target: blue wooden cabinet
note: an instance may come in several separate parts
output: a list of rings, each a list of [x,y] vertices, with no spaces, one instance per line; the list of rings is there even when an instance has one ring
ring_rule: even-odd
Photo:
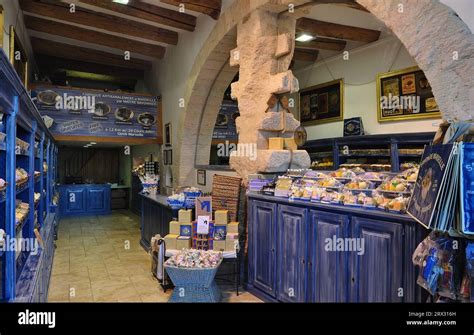
[[[364,251],[362,255],[357,252],[351,252],[351,276],[350,280],[351,284],[351,301],[356,302],[402,302],[404,289],[403,280],[403,268],[402,263],[404,260],[403,238],[403,225],[396,223],[357,217],[352,217],[352,238],[362,239],[364,246]],[[406,261],[410,261],[409,256]]]
[[[79,185],[64,185],[60,186],[60,209],[61,215],[68,216],[95,215],[103,215],[110,214],[111,210],[110,201],[111,198],[110,193],[110,185],[106,184],[96,184],[98,185],[89,184]]]
[[[323,211],[311,210],[309,218],[308,249],[309,253],[308,272],[308,301],[313,302],[344,302],[348,301],[348,287],[347,283],[348,267],[348,253],[330,249],[328,247],[328,241],[332,242],[348,237],[349,216],[345,215],[328,213]]]
[[[419,301],[419,290],[416,285],[416,272],[410,258],[416,246],[423,238],[424,233],[421,227],[408,216],[332,205],[319,204],[297,201],[291,203],[286,199],[254,194],[250,193],[249,198],[248,245],[248,290],[266,300],[286,302],[414,302]]]
[[[307,209],[298,207],[282,205],[278,207],[277,246],[277,296],[279,301],[288,302],[304,302],[306,293],[306,240],[307,234],[306,230],[307,226],[306,222],[307,218]]]
[[[251,208],[251,221],[255,223],[249,226],[249,234],[253,237],[251,242],[249,239],[249,264],[251,264],[249,270],[249,279],[253,286],[268,295],[274,298],[276,297],[276,227],[277,205],[273,203],[254,201]]]

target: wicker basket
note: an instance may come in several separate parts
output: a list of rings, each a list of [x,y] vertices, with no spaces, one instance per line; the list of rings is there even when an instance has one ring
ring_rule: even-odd
[[[210,287],[213,281],[219,267],[222,261],[222,258],[215,267],[211,268],[190,268],[170,266],[165,264],[165,268],[173,283],[176,286],[184,287],[189,286],[197,286],[206,288]]]

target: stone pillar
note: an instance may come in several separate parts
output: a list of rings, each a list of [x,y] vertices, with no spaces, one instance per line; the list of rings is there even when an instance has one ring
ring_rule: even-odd
[[[308,153],[303,150],[269,150],[268,137],[293,137],[294,130],[299,126],[299,122],[291,114],[283,110],[277,111],[268,110],[267,102],[275,95],[280,95],[297,92],[299,88],[298,81],[288,68],[293,56],[294,46],[295,27],[296,19],[284,16],[279,18],[277,14],[263,9],[259,9],[254,11],[238,24],[237,35],[237,48],[231,51],[230,62],[232,66],[239,66],[239,81],[232,85],[232,96],[238,100],[240,115],[236,122],[239,139],[238,149],[230,158],[230,164],[246,182],[248,174],[260,172],[283,172],[290,168],[307,168],[311,165]]]

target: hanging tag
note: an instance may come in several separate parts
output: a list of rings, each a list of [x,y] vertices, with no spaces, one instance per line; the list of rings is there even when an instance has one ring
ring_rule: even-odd
[[[209,226],[210,216],[198,216],[197,223],[197,234],[209,235]]]

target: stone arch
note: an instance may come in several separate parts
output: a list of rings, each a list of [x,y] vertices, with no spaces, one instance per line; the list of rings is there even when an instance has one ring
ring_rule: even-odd
[[[464,22],[447,6],[436,0],[419,0],[415,1],[405,0],[356,0],[392,30],[425,73],[433,88],[434,94],[445,118],[449,119],[468,120],[474,118],[474,37]],[[178,133],[178,145],[175,155],[178,164],[173,166],[173,171],[175,184],[184,185],[191,185],[195,183],[194,165],[198,162],[203,163],[208,154],[211,137],[208,126],[214,115],[214,120],[222,98],[223,93],[236,71],[229,68],[227,64],[231,50],[236,47],[236,26],[253,11],[259,8],[264,8],[274,12],[283,12],[291,2],[295,7],[310,3],[329,3],[333,1],[239,0],[232,3],[220,17],[197,57],[186,84],[185,95],[185,112],[181,115]],[[405,8],[403,13],[398,12],[400,4]],[[458,60],[453,60],[454,52],[458,52]]]

